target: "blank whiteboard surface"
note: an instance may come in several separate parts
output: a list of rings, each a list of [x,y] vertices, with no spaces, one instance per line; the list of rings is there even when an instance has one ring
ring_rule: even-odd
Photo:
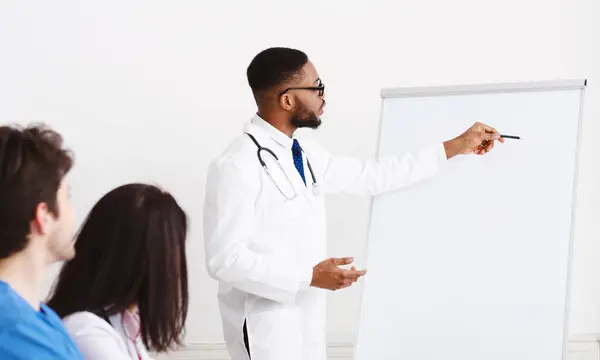
[[[445,163],[439,175],[406,189],[373,198],[367,256],[368,273],[365,278],[355,359],[456,360],[564,360],[568,286],[580,116],[584,85],[583,80],[578,86],[550,86],[542,91],[522,86],[477,89],[460,93],[420,90],[420,94],[393,94],[383,99],[379,149],[381,157],[453,138],[478,120],[493,126],[502,133],[521,136],[521,140],[506,139],[504,144],[497,143],[493,151],[484,156],[459,156]]]

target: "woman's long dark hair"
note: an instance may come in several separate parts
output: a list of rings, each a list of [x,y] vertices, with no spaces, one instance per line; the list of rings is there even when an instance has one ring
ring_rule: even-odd
[[[127,184],[110,191],[96,203],[79,231],[75,245],[76,257],[64,265],[54,286],[48,305],[63,318],[76,312],[83,311],[109,315],[121,313],[134,303],[138,305],[141,323],[141,338],[150,351],[163,352],[181,344],[188,307],[188,283],[185,245],[187,233],[187,216],[170,194],[154,186],[143,184]]]

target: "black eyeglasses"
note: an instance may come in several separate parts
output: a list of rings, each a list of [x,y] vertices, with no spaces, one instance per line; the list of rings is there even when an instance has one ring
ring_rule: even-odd
[[[319,85],[314,87],[293,87],[287,88],[281,92],[280,92],[279,96],[280,96],[284,94],[290,90],[305,90],[318,91],[318,95],[321,97],[324,95],[325,87],[323,83],[319,79]]]

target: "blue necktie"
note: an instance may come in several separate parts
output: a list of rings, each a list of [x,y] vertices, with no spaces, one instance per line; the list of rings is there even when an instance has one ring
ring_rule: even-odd
[[[303,166],[302,151],[299,143],[295,138],[293,141],[292,152],[295,166],[303,180],[303,181],[306,186],[306,181]]]

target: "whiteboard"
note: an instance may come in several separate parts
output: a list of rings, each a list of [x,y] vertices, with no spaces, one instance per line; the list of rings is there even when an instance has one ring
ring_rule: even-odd
[[[578,145],[585,80],[551,82],[382,90],[382,106],[378,154],[382,156],[419,148],[455,137],[477,121],[487,123],[505,134],[521,136],[521,140],[507,140],[485,156],[458,156],[445,163],[437,176],[406,189],[373,198],[367,252],[367,274],[364,280],[358,336],[355,348],[355,359],[456,360],[565,360],[569,277],[572,241]]]

